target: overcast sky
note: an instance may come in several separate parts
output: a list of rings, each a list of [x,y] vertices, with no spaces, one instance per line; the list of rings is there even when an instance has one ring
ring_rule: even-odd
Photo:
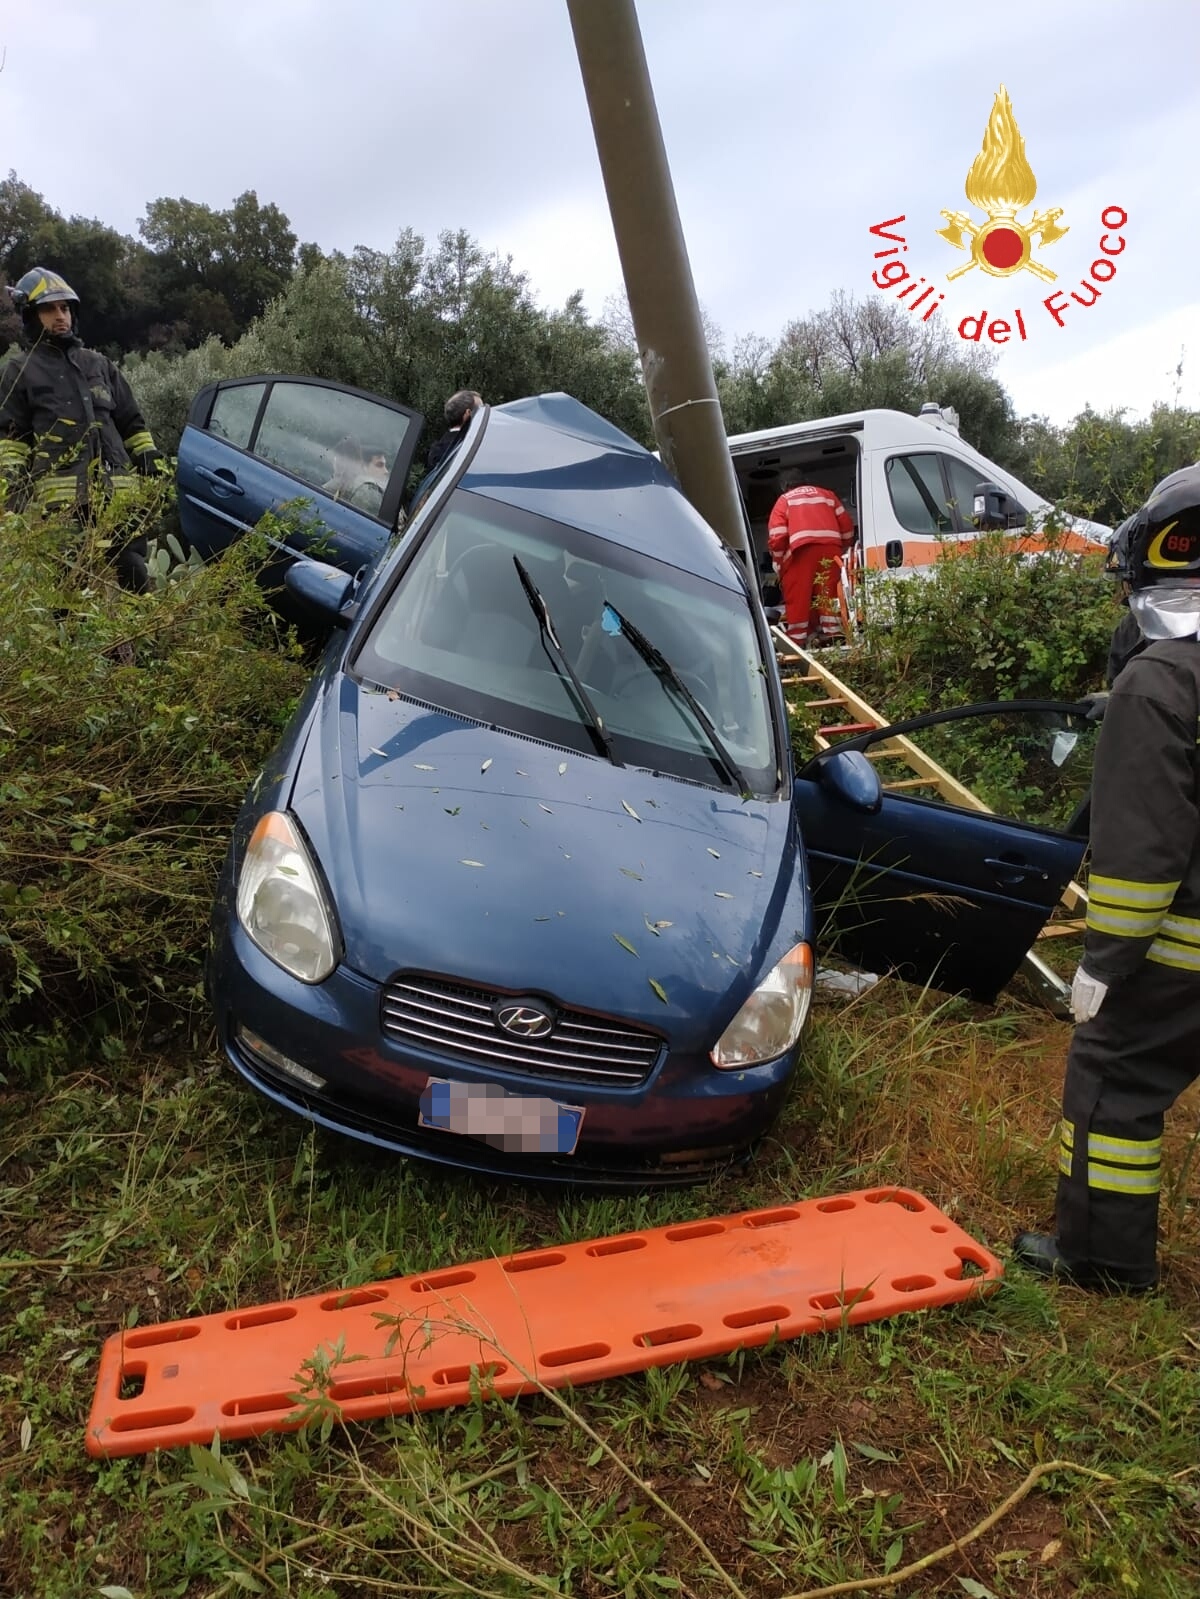
[[[997,370],[1019,409],[1066,421],[1086,404],[1144,412],[1156,399],[1200,407],[1200,339],[1196,157],[1200,142],[1200,5],[1179,0],[1009,0],[1002,6],[928,0],[919,6],[861,0],[838,6],[791,0],[639,0],[639,16],[699,298],[729,340],[750,332],[776,338],[789,320],[825,305],[834,289],[874,295],[871,225],[904,212],[908,265],[947,291],[937,317],[1023,312],[1028,338],[1004,346]],[[555,306],[579,288],[593,316],[622,282],[564,0],[84,0],[58,0],[52,11],[0,0],[0,160],[65,213],[87,214],[133,234],[148,199],[180,195],[221,208],[247,188],[284,209],[300,237],[328,248],[387,247],[404,225],[427,235],[460,226],[526,271],[542,302]],[[1007,85],[1038,186],[1037,207],[1062,206],[1067,236],[1034,252],[1058,279],[1044,286],[1026,271],[1003,281],[974,270],[947,286],[944,273],[967,259],[936,236],[942,208],[969,210],[962,188],[1000,83]],[[1126,248],[1095,306],[1070,305],[1060,329],[1041,304],[1055,288],[1069,294],[1097,257],[1105,206],[1127,210]]]

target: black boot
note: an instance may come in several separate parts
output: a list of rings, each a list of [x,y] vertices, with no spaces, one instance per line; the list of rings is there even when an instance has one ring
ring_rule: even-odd
[[[1031,1273],[1100,1293],[1144,1294],[1157,1286],[1158,1276],[1156,1268],[1140,1273],[1127,1267],[1105,1266],[1086,1261],[1069,1260],[1060,1253],[1056,1236],[1027,1231],[1017,1234],[1013,1244],[1013,1259]]]

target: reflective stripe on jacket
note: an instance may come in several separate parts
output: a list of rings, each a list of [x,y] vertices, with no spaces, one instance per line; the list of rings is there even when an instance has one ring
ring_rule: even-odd
[[[88,501],[96,474],[112,489],[134,469],[146,475],[160,470],[161,458],[124,375],[106,357],[85,348],[76,338],[52,339],[46,336],[25,353],[10,360],[0,375],[0,473],[11,485],[32,482],[34,502],[45,507]]]
[[[1096,750],[1091,815],[1091,864],[1084,963],[1089,973],[1108,982],[1130,975],[1145,959],[1200,976],[1200,795],[1198,781],[1200,729],[1200,641],[1170,640],[1152,644],[1123,668],[1108,702]]]

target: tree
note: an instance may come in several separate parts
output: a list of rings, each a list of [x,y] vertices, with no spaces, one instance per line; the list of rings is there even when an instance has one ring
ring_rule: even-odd
[[[1171,472],[1200,459],[1200,413],[1163,404],[1154,406],[1148,419],[1131,423],[1120,410],[1101,415],[1087,409],[1065,428],[1052,425],[1043,417],[1025,418],[1017,425],[1012,469],[1044,495],[1075,512],[1115,526],[1142,503],[1156,483]]]
[[[915,414],[926,400],[956,407],[964,438],[1002,465],[1015,447],[1015,420],[1007,394],[991,373],[995,358],[988,352],[963,348],[950,330],[936,323],[924,324],[878,296],[861,301],[839,291],[825,309],[789,323],[775,346],[755,335],[737,341],[731,359],[713,364],[728,433],[738,433],[870,408],[891,408]]]
[[[135,345],[145,332],[146,320],[133,287],[133,264],[144,248],[98,220],[75,216],[66,219],[12,172],[0,185],[0,276],[10,284],[35,265],[51,266],[69,281],[81,299],[81,319],[90,342],[100,348],[116,351]],[[0,325],[0,336],[17,333],[18,323]]]
[[[232,343],[285,287],[295,271],[297,240],[284,213],[272,204],[261,205],[254,190],[248,190],[223,212],[185,198],[161,198],[150,202],[138,229],[155,258],[158,295],[167,321],[178,323],[177,334],[184,344],[194,344],[214,334]]]

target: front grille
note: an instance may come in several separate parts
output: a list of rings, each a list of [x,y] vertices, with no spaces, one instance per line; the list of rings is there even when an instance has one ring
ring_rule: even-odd
[[[382,1027],[388,1037],[475,1061],[486,1062],[545,1077],[634,1085],[646,1081],[664,1044],[657,1035],[573,1010],[556,1009],[553,1032],[545,1039],[518,1038],[504,1031],[493,1018],[493,1006],[505,996],[440,978],[408,974],[389,983],[383,992]]]

